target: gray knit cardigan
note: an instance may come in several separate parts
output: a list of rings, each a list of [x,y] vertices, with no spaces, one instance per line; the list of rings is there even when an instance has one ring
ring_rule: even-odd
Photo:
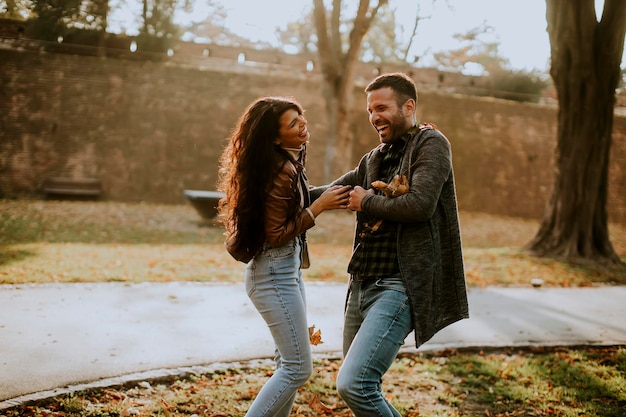
[[[451,324],[469,316],[466,286],[450,143],[442,133],[428,125],[422,125],[416,135],[408,140],[401,164],[400,173],[406,175],[410,182],[410,192],[394,198],[376,195],[367,195],[362,202],[362,211],[377,218],[398,222],[398,258],[401,275],[406,288],[410,303],[417,347],[431,339],[438,331]],[[332,183],[370,188],[373,181],[378,180],[379,167],[382,160],[381,144],[365,155],[355,169],[345,174]],[[355,234],[355,243],[363,225],[357,212],[357,226]]]

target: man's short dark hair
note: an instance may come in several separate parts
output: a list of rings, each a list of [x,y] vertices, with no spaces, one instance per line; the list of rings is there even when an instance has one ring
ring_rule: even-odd
[[[386,87],[390,87],[395,92],[397,97],[398,107],[401,107],[407,100],[411,98],[417,103],[417,90],[414,82],[409,76],[403,73],[398,72],[396,73],[390,73],[382,74],[375,78],[365,89],[366,93]]]

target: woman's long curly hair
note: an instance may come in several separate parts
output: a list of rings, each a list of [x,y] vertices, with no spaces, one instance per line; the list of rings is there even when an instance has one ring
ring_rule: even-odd
[[[300,114],[304,114],[300,104],[291,98],[279,97],[262,97],[250,104],[237,123],[220,158],[219,178],[217,188],[226,194],[218,203],[219,220],[225,225],[227,238],[236,233],[235,246],[239,248],[258,249],[264,240],[264,223],[266,195],[270,192],[275,177],[290,156],[276,143],[280,126],[279,119],[284,112],[290,109],[296,110]]]

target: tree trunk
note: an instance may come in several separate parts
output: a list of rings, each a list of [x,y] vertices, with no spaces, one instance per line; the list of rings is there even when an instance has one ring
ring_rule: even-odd
[[[102,57],[106,56],[106,48],[108,21],[109,7],[108,0],[101,0],[97,2],[99,15],[101,19],[101,27],[99,28],[98,43],[98,56]]]
[[[558,114],[557,145],[555,153],[555,177],[552,192],[539,231],[530,244],[530,249],[538,255],[575,260],[585,260],[601,263],[615,264],[621,262],[609,239],[607,210],[609,157],[611,148],[615,92],[620,76],[620,64],[623,51],[626,25],[626,3],[621,0],[606,0],[604,16],[601,22],[597,22],[594,9],[594,0],[547,0],[547,16],[551,47],[551,73],[558,95],[559,110]]]
[[[323,170],[324,182],[330,181],[351,168],[352,143],[353,139],[350,127],[350,117],[352,110],[355,67],[358,61],[362,41],[381,7],[387,5],[387,0],[378,0],[377,5],[370,7],[370,0],[360,0],[357,12],[345,51],[342,42],[340,27],[341,0],[334,0],[330,15],[325,8],[323,0],[314,0],[314,14],[316,30],[318,38],[317,46],[321,65],[323,94],[325,99],[328,120],[327,144]]]
[[[324,78],[323,87],[326,104],[328,123],[328,129],[325,159],[323,170],[323,182],[329,182],[352,168],[352,152],[353,136],[350,126],[353,101],[353,91],[351,87],[353,84],[353,77],[348,81],[342,80],[340,75],[337,80],[328,81]],[[339,86],[347,91],[338,90],[332,86]]]

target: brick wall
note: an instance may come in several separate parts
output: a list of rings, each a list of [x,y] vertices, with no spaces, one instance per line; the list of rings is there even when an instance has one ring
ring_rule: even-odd
[[[122,201],[143,201],[184,204],[183,189],[213,189],[216,181],[217,161],[225,140],[240,114],[251,101],[262,95],[288,95],[296,97],[306,109],[312,138],[309,155],[309,175],[312,183],[320,183],[325,140],[326,118],[318,75],[302,69],[287,71],[284,65],[274,71],[269,67],[216,59],[212,65],[185,65],[169,61],[106,58],[0,48],[0,197],[38,196],[38,187],[45,178],[54,176],[97,177],[103,181],[104,199]],[[418,107],[419,119],[436,123],[452,142],[459,206],[465,210],[538,218],[542,215],[553,177],[552,160],[556,131],[556,107],[439,93],[436,85],[420,92]],[[626,223],[626,179],[623,168],[626,164],[626,117],[616,116],[610,170],[609,220]],[[356,133],[354,161],[378,142],[368,122],[361,85],[356,87],[354,129]],[[414,70],[414,76],[419,80],[421,70]]]

